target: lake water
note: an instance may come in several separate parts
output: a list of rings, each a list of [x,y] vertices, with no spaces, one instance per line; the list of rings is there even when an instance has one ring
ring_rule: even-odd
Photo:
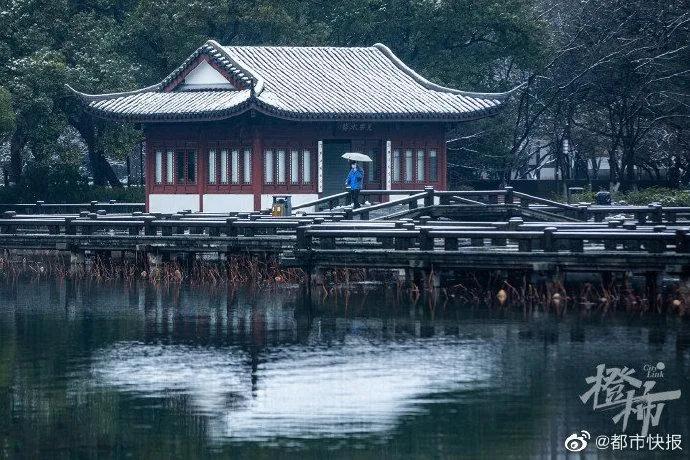
[[[679,318],[574,312],[564,316],[510,309],[436,303],[431,299],[414,300],[393,291],[303,295],[297,290],[233,290],[228,288],[156,287],[149,284],[100,284],[57,281],[3,283],[0,287],[0,458],[64,458],[69,457],[194,458],[209,457],[256,458],[551,458],[611,456],[648,458],[681,455],[689,450],[688,371],[690,367],[690,323]],[[593,410],[592,401],[584,405],[579,397],[590,388],[585,379],[596,374],[597,365],[635,368],[635,377],[648,381],[644,366],[663,364],[663,375],[651,392],[681,390],[681,398],[666,402],[657,425],[649,428],[649,434],[680,434],[684,451],[596,448],[594,437],[624,433],[611,419],[619,410]],[[582,454],[569,454],[563,445],[566,437],[585,429],[593,436]],[[642,422],[632,413],[625,434],[639,433]]]

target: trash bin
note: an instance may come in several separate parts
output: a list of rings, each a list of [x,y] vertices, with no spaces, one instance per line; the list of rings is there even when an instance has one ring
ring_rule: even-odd
[[[595,197],[595,201],[597,205],[611,205],[611,193],[607,191],[600,191],[596,193]]]
[[[272,216],[291,216],[291,196],[284,196],[273,196],[273,203],[271,212]]]

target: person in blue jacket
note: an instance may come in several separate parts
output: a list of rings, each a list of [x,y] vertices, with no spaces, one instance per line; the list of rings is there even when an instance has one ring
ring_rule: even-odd
[[[355,209],[360,207],[359,200],[359,193],[362,188],[363,184],[364,172],[355,161],[350,161],[351,169],[349,173],[345,182],[346,186],[350,187],[350,198],[353,205]]]

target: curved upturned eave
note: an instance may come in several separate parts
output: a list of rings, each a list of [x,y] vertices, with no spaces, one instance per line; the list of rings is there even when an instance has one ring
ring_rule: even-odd
[[[68,84],[65,84],[66,89],[82,101],[88,103],[121,97],[129,96],[147,92],[159,91],[162,85],[158,83],[153,85],[146,87],[130,91],[101,94],[89,94],[78,91]]]
[[[409,76],[426,89],[434,91],[459,95],[479,99],[491,100],[499,102],[503,101],[524,86],[524,83],[517,86],[509,91],[503,92],[476,92],[466,91],[439,85],[428,80],[411,68],[396,56],[390,48],[380,43],[376,43],[372,46],[383,53],[396,67]]]
[[[421,113],[323,113],[313,114],[283,110],[255,99],[243,102],[229,109],[202,112],[178,113],[161,113],[152,115],[148,114],[144,115],[120,113],[95,108],[85,105],[85,110],[91,114],[100,118],[115,121],[138,123],[163,123],[217,121],[229,119],[241,115],[250,110],[254,110],[265,115],[291,121],[336,122],[461,122],[477,120],[495,115],[503,108],[502,104],[480,110],[452,114],[444,113],[439,114]]]

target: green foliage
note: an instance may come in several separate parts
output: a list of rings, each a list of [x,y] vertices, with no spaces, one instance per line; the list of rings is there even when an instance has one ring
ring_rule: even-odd
[[[652,203],[659,203],[665,206],[690,206],[690,191],[666,188],[662,187],[651,187],[636,191],[631,191],[621,195],[617,200],[625,200],[628,204],[645,205]]]
[[[14,129],[15,125],[15,117],[12,106],[11,96],[8,90],[0,85],[0,142],[4,141]]]
[[[536,0],[447,0],[436,2],[413,0],[336,0],[325,2],[306,0],[205,0],[90,0],[79,2],[64,0],[24,0],[12,3],[0,16],[0,60],[10,63],[0,68],[0,81],[5,82],[12,101],[4,104],[0,92],[0,136],[16,128],[12,151],[16,174],[22,174],[22,165],[33,165],[24,172],[27,182],[34,184],[30,169],[38,166],[59,169],[65,155],[75,150],[65,146],[65,138],[80,137],[90,152],[103,152],[110,158],[122,158],[142,136],[139,130],[129,125],[103,122],[86,117],[76,100],[64,91],[65,82],[85,92],[98,93],[133,89],[159,81],[209,37],[225,44],[317,45],[368,46],[376,42],[384,42],[422,74],[445,85],[491,90],[507,88],[521,79],[521,72],[543,62],[549,48],[545,24],[536,13]],[[500,128],[489,133],[491,139],[482,143],[497,152],[506,148],[501,139],[507,130]],[[10,107],[16,121],[8,129],[3,127],[7,110],[2,107]]]
[[[143,202],[145,198],[143,187],[115,188],[89,186],[86,176],[78,165],[66,163],[49,164],[33,162],[27,165],[23,183],[19,186],[4,187],[0,188],[0,203],[14,203],[19,202],[30,203],[40,200],[53,203],[82,203],[94,200],[101,201],[107,201],[112,199],[122,202]]]
[[[612,197],[613,201],[618,202],[623,201],[631,205],[647,205],[653,203],[659,203],[665,206],[690,206],[690,191],[675,189],[664,187],[650,187],[639,190],[624,192],[613,192]],[[585,202],[594,203],[596,192],[588,189],[578,194],[574,194],[570,200],[574,202]]]
[[[21,176],[25,164],[53,165],[74,149],[65,146],[65,138],[83,140],[92,160],[101,155],[121,159],[143,135],[131,125],[93,121],[64,89],[64,83],[92,93],[128,90],[158,82],[209,37],[226,44],[369,46],[378,41],[386,44],[410,66],[429,79],[443,85],[477,91],[501,91],[528,81],[528,90],[516,95],[501,117],[461,124],[452,136],[459,140],[448,145],[451,185],[459,178],[507,179],[511,170],[526,178],[534,169],[527,160],[535,150],[550,149],[562,178],[572,177],[590,159],[608,155],[615,177],[629,176],[637,166],[657,175],[660,167],[674,168],[678,183],[690,181],[690,151],[687,133],[687,93],[688,21],[683,20],[683,2],[604,0],[566,0],[555,4],[538,0],[272,0],[84,0],[16,0],[0,11],[0,63],[0,79],[9,94],[0,90],[0,140],[12,133],[12,173]],[[576,158],[560,148],[567,137]],[[91,173],[102,184],[103,171],[95,171],[93,163]]]

